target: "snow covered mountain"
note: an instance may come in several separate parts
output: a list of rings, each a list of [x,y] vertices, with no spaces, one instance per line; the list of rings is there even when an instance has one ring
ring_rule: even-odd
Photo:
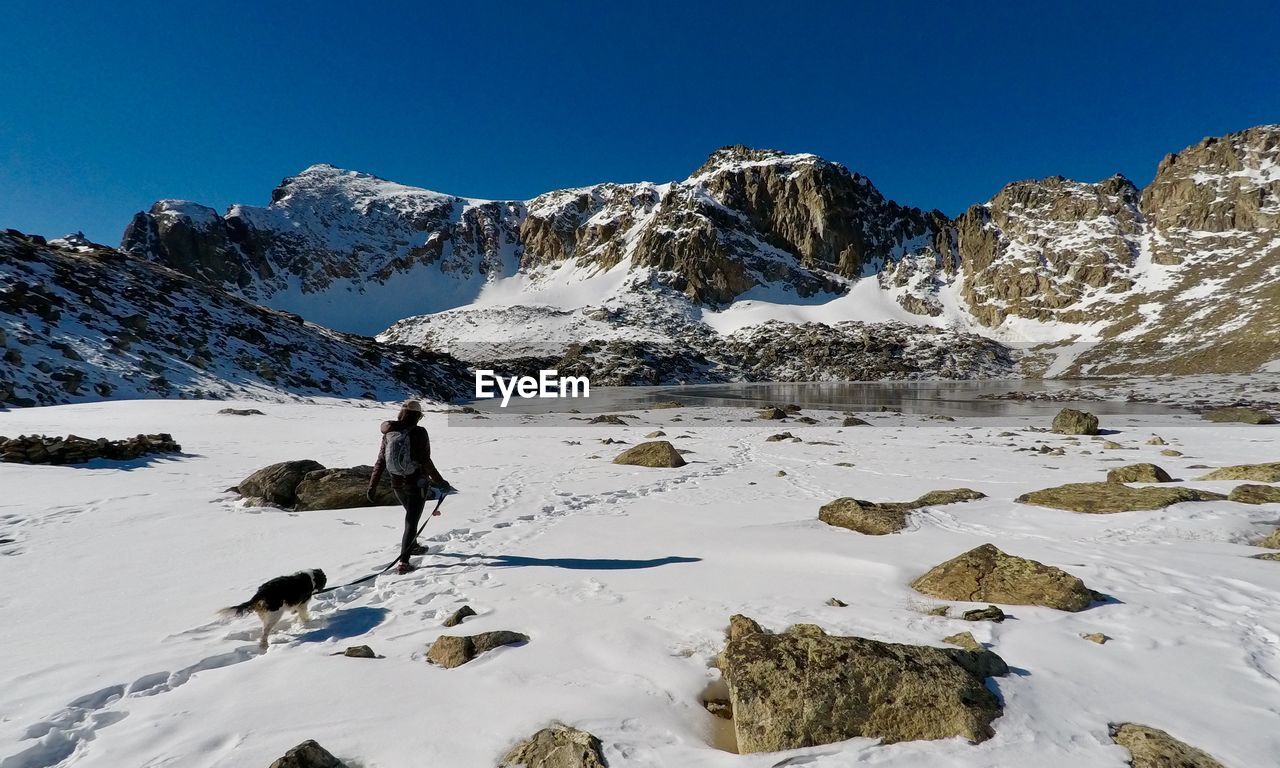
[[[974,350],[989,340],[1018,347],[1026,371],[1046,374],[1252,371],[1280,365],[1280,126],[1262,126],[1195,145],[1162,161],[1154,181],[1142,191],[1120,176],[1089,184],[1056,177],[1017,182],[953,219],[886,200],[866,178],[813,155],[729,147],[719,150],[683,182],[608,184],[547,193],[529,201],[484,202],[430,192],[327,166],[314,166],[282,183],[265,209],[235,205],[224,215],[192,203],[162,200],[128,226],[121,250],[200,278],[266,306],[293,311],[325,325],[415,346],[446,347],[468,360],[522,355],[539,346],[560,350],[578,342],[641,342],[697,352],[671,369],[717,371],[730,378],[783,375],[782,368],[748,374],[734,355],[734,334],[750,338],[768,323],[816,323],[844,331],[834,335],[852,343],[872,329],[899,324],[927,339],[942,333]],[[953,365],[951,375],[992,375],[990,366]],[[802,364],[791,367],[822,377],[821,366]]]
[[[447,400],[459,394],[467,369],[451,357],[398,348],[309,323],[298,316],[264,308],[180,273],[89,242],[80,236],[48,241],[11,230],[0,233],[0,405],[42,405],[117,398],[271,398],[316,396],[391,399],[413,393]]]

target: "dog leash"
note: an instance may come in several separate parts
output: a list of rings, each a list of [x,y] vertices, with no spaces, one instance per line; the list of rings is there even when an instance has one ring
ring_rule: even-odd
[[[347,587],[358,585],[372,580],[385,573],[399,562],[398,558],[376,572],[362,577],[346,584],[333,586],[313,592],[313,596],[323,594]],[[432,518],[438,514],[444,500],[449,494],[441,493],[434,508],[420,526],[415,535],[415,540],[423,531]]]

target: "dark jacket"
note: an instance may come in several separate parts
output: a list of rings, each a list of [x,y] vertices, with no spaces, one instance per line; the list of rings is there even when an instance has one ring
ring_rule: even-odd
[[[430,455],[430,446],[428,434],[424,427],[419,425],[409,427],[410,451],[411,458],[417,463],[418,468],[413,474],[406,476],[391,474],[391,481],[394,489],[403,490],[407,487],[421,486],[435,474]],[[385,421],[381,426],[382,438],[378,454],[370,480],[370,488],[376,487],[386,470],[385,453],[387,434],[393,431],[402,431],[408,426],[399,420]]]

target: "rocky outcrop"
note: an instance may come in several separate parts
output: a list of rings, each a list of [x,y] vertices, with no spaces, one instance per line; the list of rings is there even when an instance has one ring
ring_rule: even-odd
[[[509,631],[492,631],[470,636],[442,636],[432,643],[427,652],[427,659],[437,665],[448,669],[458,667],[471,661],[480,655],[500,647],[528,642],[529,636],[520,633]]]
[[[1265,463],[1227,466],[1211,471],[1198,479],[1205,481],[1232,480],[1244,480],[1269,483],[1280,482],[1280,462]]]
[[[1100,514],[1159,509],[1182,502],[1224,500],[1226,496],[1211,492],[1182,487],[1147,486],[1134,488],[1118,482],[1109,481],[1096,483],[1074,483],[1026,493],[1016,498],[1016,502],[1083,513]]]
[[[1132,768],[1225,768],[1225,766],[1203,751],[1179,741],[1164,731],[1147,726],[1133,723],[1111,724],[1110,734],[1115,743],[1130,750]]]
[[[283,757],[272,762],[270,768],[347,768],[345,763],[339,760],[313,740],[308,740],[289,750]]]
[[[683,466],[687,463],[673,444],[665,440],[658,440],[641,443],[624,451],[612,460],[614,464],[661,468],[675,468]]]
[[[1055,433],[1067,435],[1098,435],[1099,420],[1093,413],[1067,408],[1063,408],[1054,418],[1051,429]]]
[[[14,438],[0,437],[0,461],[16,463],[70,465],[81,464],[100,459],[120,461],[132,460],[151,455],[179,454],[182,450],[180,445],[167,433],[147,435],[143,434],[122,440],[111,440],[104,438],[92,439],[69,435],[65,437],[52,437],[41,435],[24,435]]]
[[[1125,465],[1111,469],[1107,475],[1107,483],[1159,483],[1172,482],[1173,478],[1163,469],[1156,465],[1149,463],[1137,463],[1139,464]]]
[[[970,312],[983,325],[998,326],[1010,315],[1045,321],[1080,322],[1085,316],[1074,306],[1092,290],[1125,290],[1130,284],[1126,276],[1136,257],[1142,232],[1138,190],[1130,181],[1118,175],[1093,185],[1055,177],[1009,184],[985,205],[972,207],[954,221],[959,259],[966,274],[962,294]]]
[[[1074,612],[1086,609],[1098,596],[1079,579],[1055,567],[1004,553],[993,545],[985,544],[938,565],[912,582],[911,586],[919,592],[940,599],[1020,605],[1036,605]]]
[[[960,737],[976,743],[993,736],[992,722],[1002,713],[999,701],[984,684],[984,674],[1008,671],[993,652],[888,643],[852,636],[833,636],[812,625],[796,625],[779,634],[764,632],[757,623],[744,618],[731,624],[728,641],[717,662],[728,684],[738,748],[743,753],[785,750],[831,743],[855,737],[878,738],[887,743]]]
[[[507,753],[499,764],[499,768],[606,768],[607,764],[600,740],[588,732],[559,723],[554,724],[541,730],[519,743]]]
[[[882,535],[898,532],[907,526],[909,512],[925,507],[976,500],[987,496],[980,492],[964,488],[929,492],[912,502],[872,502],[846,497],[837,499],[822,506],[817,519],[830,525],[844,528],[868,535]]]

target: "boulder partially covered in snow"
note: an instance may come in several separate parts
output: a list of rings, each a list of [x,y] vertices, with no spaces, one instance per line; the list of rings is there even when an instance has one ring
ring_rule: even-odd
[[[339,760],[313,740],[308,740],[289,750],[283,757],[273,762],[269,768],[347,768],[345,763]]]
[[[296,509],[300,511],[326,509],[346,509],[372,506],[366,496],[372,467],[366,466],[347,468],[320,469],[306,473],[296,488]],[[398,503],[388,475],[384,475],[376,490],[374,506],[390,506]]]
[[[819,520],[833,526],[841,527],[869,535],[882,535],[897,532],[906,527],[909,512],[924,507],[985,498],[985,494],[969,489],[955,489],[932,491],[911,502],[871,502],[848,497],[837,499],[821,507],[819,511]]]
[[[1227,497],[1221,494],[1184,487],[1147,486],[1134,488],[1118,482],[1095,482],[1091,483],[1072,483],[1022,494],[1015,500],[1020,503],[1091,514],[1105,514],[1121,512],[1159,509],[1181,502],[1221,500]]]
[[[1158,483],[1171,482],[1172,478],[1165,470],[1158,466],[1150,463],[1138,463],[1114,468],[1108,472],[1107,481],[1111,483]]]
[[[658,440],[641,443],[621,453],[613,460],[614,464],[650,467],[657,467],[674,468],[684,466],[686,462],[679,452],[669,441]]]
[[[508,752],[500,764],[500,768],[603,768],[607,765],[600,740],[588,732],[559,723],[554,724],[541,730],[521,742]]]
[[[1199,480],[1209,481],[1222,480],[1246,480],[1258,482],[1280,482],[1280,462],[1239,465],[1223,467],[1203,475]]]
[[[1280,503],[1280,487],[1258,484],[1242,484],[1232,489],[1228,496],[1229,501],[1248,504],[1257,504]]]
[[[1055,417],[1052,424],[1052,432],[1068,435],[1098,435],[1099,422],[1097,417],[1090,412],[1067,408],[1063,408]]]
[[[310,472],[326,469],[323,465],[313,460],[298,460],[276,463],[255,471],[237,486],[238,492],[245,497],[284,507],[291,507],[297,502],[297,490],[306,475]]]
[[[983,672],[1008,669],[993,652],[888,643],[855,636],[834,636],[813,625],[796,625],[779,634],[767,633],[746,619],[734,626],[718,662],[728,684],[738,748],[744,753],[774,751],[832,743],[856,737],[878,738],[887,743],[960,737],[978,743],[993,736],[991,724],[1002,712],[998,698],[985,686]]]
[[[912,582],[911,586],[919,592],[940,599],[1020,605],[1036,605],[1074,612],[1086,609],[1098,596],[1078,578],[1058,568],[1004,553],[992,544],[985,544],[938,565]]]
[[[502,646],[523,643],[530,639],[527,635],[510,631],[492,631],[470,636],[441,636],[428,648],[427,659],[443,668],[454,668],[467,663],[482,654]]]
[[[1110,731],[1114,742],[1130,750],[1132,768],[1226,768],[1221,763],[1203,751],[1179,741],[1165,731],[1134,723],[1112,724]]]
[[[1228,407],[1215,409],[1207,411],[1202,414],[1203,419],[1217,423],[1242,423],[1260,425],[1276,423],[1275,418],[1268,413],[1259,409],[1243,407]]]

